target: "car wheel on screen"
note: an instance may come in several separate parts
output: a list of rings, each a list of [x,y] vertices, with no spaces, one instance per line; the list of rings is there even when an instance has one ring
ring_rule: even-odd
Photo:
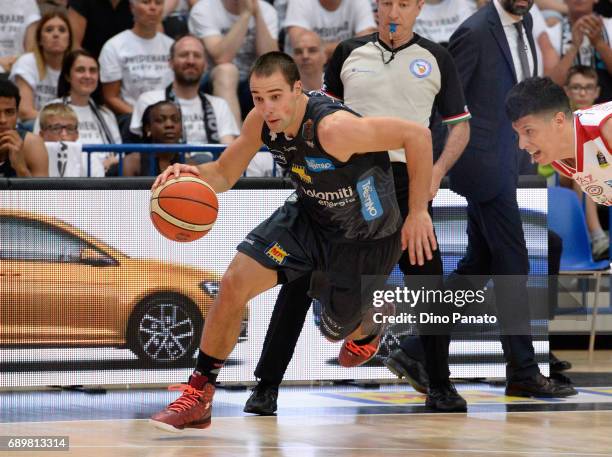
[[[140,360],[148,364],[163,365],[170,365],[191,359],[199,344],[203,322],[199,311],[193,303],[184,297],[173,295],[162,295],[148,298],[139,305],[130,320],[128,335],[130,347]]]

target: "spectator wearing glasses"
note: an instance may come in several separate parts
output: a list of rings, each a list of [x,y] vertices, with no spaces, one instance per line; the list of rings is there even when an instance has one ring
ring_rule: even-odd
[[[98,63],[89,52],[81,49],[70,52],[64,60],[58,83],[57,98],[50,103],[63,103],[70,106],[78,118],[79,142],[86,144],[113,144],[122,143],[116,119],[112,112],[103,106],[99,84],[99,70]],[[90,177],[104,177],[107,170],[114,160],[108,153],[92,153]],[[36,134],[40,129],[40,117],[33,128]],[[87,169],[87,157],[83,155],[83,166]]]
[[[600,89],[596,70],[587,66],[574,66],[569,69],[568,75],[564,89],[570,101],[572,110],[586,109],[594,104],[600,93]],[[600,222],[596,203],[592,200],[586,197],[585,202],[585,212],[587,225],[590,233],[592,251],[594,259],[602,259],[607,257],[610,243],[609,237],[603,229]],[[573,180],[560,176],[560,181],[564,186],[573,188],[578,194],[580,199],[582,199],[582,191],[578,185]]]
[[[40,117],[40,135],[44,141],[49,142],[67,141],[74,142],[79,139],[78,119],[76,113],[69,106],[62,103],[52,103],[47,105],[41,110]]]

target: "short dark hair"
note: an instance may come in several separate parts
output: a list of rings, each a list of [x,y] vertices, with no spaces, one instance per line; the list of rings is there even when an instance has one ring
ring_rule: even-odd
[[[262,55],[258,58],[252,66],[249,75],[249,81],[253,75],[269,77],[276,71],[280,71],[283,75],[287,83],[292,87],[296,81],[300,80],[299,70],[295,62],[288,54],[277,51],[273,51]]]
[[[21,99],[18,87],[11,81],[4,79],[0,79],[0,97],[7,98],[14,98],[16,102],[16,107],[19,108],[20,100]]]
[[[505,103],[506,107],[506,114],[512,123],[525,116],[547,112],[564,112],[567,116],[572,114],[569,100],[562,88],[555,84],[550,78],[533,77],[524,80],[512,88],[507,95]]]
[[[62,67],[58,81],[57,97],[61,98],[70,96],[71,86],[68,80],[71,71],[74,64],[79,57],[85,57],[93,59],[98,67],[99,71],[99,64],[95,57],[89,52],[83,49],[77,49],[68,53],[63,60]],[[102,101],[101,85],[98,76],[98,80],[96,88],[90,96],[98,106],[102,105],[103,99]]]
[[[569,85],[571,79],[574,75],[579,74],[585,77],[585,78],[589,78],[594,79],[598,84],[598,75],[596,70],[592,67],[584,65],[574,65],[568,70],[565,82],[565,86]]]
[[[149,140],[146,136],[145,129],[150,129],[152,120],[152,112],[156,109],[161,106],[168,105],[175,107],[181,116],[182,119],[182,114],[180,108],[176,103],[169,100],[162,100],[157,102],[146,107],[142,115],[142,136],[144,137],[145,141]]]

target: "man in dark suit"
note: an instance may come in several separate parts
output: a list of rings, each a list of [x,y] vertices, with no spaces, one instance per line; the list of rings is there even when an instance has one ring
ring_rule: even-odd
[[[532,33],[532,18],[528,12],[534,0],[493,0],[463,23],[450,38],[449,50],[454,58],[463,85],[467,103],[472,114],[470,140],[462,156],[450,172],[451,189],[467,198],[468,244],[466,254],[450,277],[447,287],[459,289],[465,287],[467,275],[480,275],[481,284],[470,278],[471,286],[481,288],[488,277],[493,274],[499,318],[502,328],[502,345],[507,365],[506,395],[561,397],[577,394],[571,386],[552,381],[541,374],[537,365],[529,325],[529,309],[527,301],[526,278],[529,271],[528,255],[516,196],[519,168],[522,154],[505,113],[504,104],[506,94],[518,82],[537,73],[536,51]],[[516,331],[516,316],[525,332]],[[513,320],[513,329],[509,330],[509,322]]]

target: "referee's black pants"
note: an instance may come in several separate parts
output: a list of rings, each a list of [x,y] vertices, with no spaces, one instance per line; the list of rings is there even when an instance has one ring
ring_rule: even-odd
[[[254,374],[265,383],[280,384],[293,354],[312,300],[307,294],[310,284],[310,275],[306,275],[282,286],[276,301],[264,342],[260,359]],[[416,353],[416,358],[424,361],[431,383],[442,382],[449,377],[448,360],[448,350],[450,338],[448,335],[420,335],[422,336],[403,338],[402,347],[406,346]],[[410,264],[406,251],[399,260],[400,269],[406,276],[407,285],[418,288],[421,284],[427,288],[442,287],[443,281],[442,259],[439,250],[435,250],[433,258],[421,266]],[[406,164],[397,162],[392,164],[394,176],[396,195],[402,218],[405,219],[408,213],[408,178]],[[431,215],[432,208],[430,202],[429,209]],[[416,276],[422,276],[421,280]]]

